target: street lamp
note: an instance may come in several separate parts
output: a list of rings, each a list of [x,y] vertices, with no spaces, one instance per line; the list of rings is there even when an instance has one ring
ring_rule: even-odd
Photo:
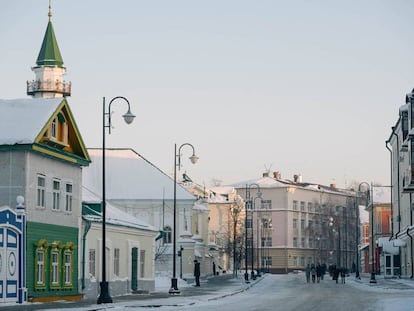
[[[108,128],[108,132],[110,135],[112,126],[111,121],[111,105],[115,100],[120,99],[124,100],[128,104],[128,109],[126,113],[122,116],[127,124],[131,124],[136,116],[131,113],[129,101],[125,97],[117,96],[112,99],[109,103],[108,108],[108,112],[106,112],[105,101],[105,97],[103,97],[103,122],[102,145],[102,202],[101,206],[102,210],[102,279],[100,283],[100,294],[97,301],[98,304],[105,303],[112,303],[112,299],[109,293],[109,286],[106,280],[106,194],[105,187],[106,189],[105,176],[105,129]]]
[[[247,223],[248,225],[247,218],[248,212],[252,207],[252,203],[250,197],[250,191],[252,187],[256,187],[257,189],[257,197],[261,198],[261,194],[260,187],[257,183],[253,183],[249,185],[246,184],[245,195],[245,276],[244,274],[246,283],[249,283],[248,270],[248,236]],[[252,231],[252,236],[253,234],[253,218],[251,223]],[[253,254],[252,255],[252,266],[253,266]],[[253,267],[252,268],[252,275],[254,275],[253,268]],[[253,248],[253,238],[252,240],[252,250]]]
[[[358,190],[355,201],[356,209],[356,272],[355,277],[360,280],[360,273],[359,269],[360,265],[359,252],[359,244],[360,240],[359,236],[360,226],[360,216],[359,205],[359,201],[357,200],[361,191],[361,186],[365,184],[367,186],[366,195],[366,202],[364,203],[367,203],[369,199],[369,191],[370,185],[366,182],[361,182],[358,186]]]
[[[177,285],[176,270],[176,234],[177,230],[176,225],[176,183],[177,185],[176,178],[176,174],[177,166],[180,171],[181,163],[181,148],[184,146],[191,146],[193,153],[189,158],[192,164],[195,164],[199,158],[195,155],[195,151],[194,146],[188,143],[183,143],[178,149],[178,154],[177,151],[177,144],[175,144],[174,159],[174,196],[173,203],[173,231],[174,229],[173,236],[173,276],[171,280],[171,287],[169,291],[170,294],[179,294],[180,292]]]
[[[333,226],[336,225],[337,229],[336,234],[337,232],[338,237],[337,256],[337,267],[340,268],[341,268],[341,230],[339,220],[339,218],[337,214],[335,214],[335,220],[333,217],[329,217],[329,226]],[[335,232],[335,229],[332,230]]]
[[[257,275],[254,275],[254,241],[253,237],[254,237],[253,227],[254,219],[253,214],[256,209],[256,199],[260,199],[261,201],[261,193],[259,192],[257,196],[252,200],[253,205],[252,214],[252,266],[251,264],[253,279],[257,278],[256,277],[256,276],[260,277],[259,260],[260,260],[258,244],[259,242],[259,213],[260,215],[259,211],[256,216],[257,220],[256,239],[256,243],[257,247],[256,252],[257,252],[256,259]]]

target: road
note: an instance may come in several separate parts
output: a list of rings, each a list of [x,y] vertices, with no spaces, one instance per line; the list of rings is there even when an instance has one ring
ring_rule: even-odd
[[[319,283],[307,284],[304,280],[303,274],[290,274],[288,275],[268,275],[248,290],[242,293],[214,300],[204,301],[193,301],[190,305],[168,306],[162,307],[158,310],[186,310],[209,311],[213,310],[228,311],[249,311],[253,310],[268,311],[276,311],[280,310],[287,311],[293,310],[298,311],[310,311],[314,310],[321,311],[350,311],[355,310],[359,311],[398,310],[414,310],[414,289],[395,290],[371,288],[368,286],[349,281],[345,284],[337,284],[328,277]],[[138,307],[134,310],[146,310],[147,308]]]

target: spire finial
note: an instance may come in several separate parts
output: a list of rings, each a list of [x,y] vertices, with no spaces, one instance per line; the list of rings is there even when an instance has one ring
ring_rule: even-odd
[[[51,19],[52,14],[51,11],[51,0],[49,0],[49,8],[48,12],[49,22]]]

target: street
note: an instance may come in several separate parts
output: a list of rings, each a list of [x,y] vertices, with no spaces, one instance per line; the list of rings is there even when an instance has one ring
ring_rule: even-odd
[[[327,276],[319,283],[306,283],[304,273],[283,275],[266,275],[247,285],[242,278],[233,279],[229,276],[213,278],[202,280],[201,287],[194,287],[190,285],[183,287],[181,295],[169,296],[165,290],[146,296],[132,296],[114,297],[114,304],[98,305],[91,301],[68,303],[61,302],[38,304],[16,305],[0,305],[0,309],[6,310],[80,310],[84,311],[99,310],[155,310],[186,310],[209,311],[213,310],[228,311],[249,311],[253,310],[262,311],[272,310],[295,311],[307,310],[328,311],[350,311],[355,310],[362,311],[403,311],[414,310],[414,280],[385,280],[379,276],[377,284],[370,284],[368,276],[360,280],[356,280],[354,274],[347,278],[345,284],[337,283]]]
[[[280,310],[286,311],[293,310],[343,311],[362,310],[391,310],[395,311],[414,310],[414,288],[388,289],[355,282],[354,276],[347,278],[346,284],[337,284],[328,277],[319,283],[306,284],[303,272],[299,274],[279,275],[268,275],[244,292],[217,299],[199,300],[195,299],[179,305],[163,307],[159,310],[209,310],[232,311],[257,310],[261,311]],[[137,307],[136,310],[144,310],[148,308]],[[132,303],[127,309],[134,310]],[[121,306],[118,310],[123,310]]]

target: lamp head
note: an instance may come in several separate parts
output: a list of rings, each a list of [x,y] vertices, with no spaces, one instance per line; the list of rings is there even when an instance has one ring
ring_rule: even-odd
[[[130,111],[130,109],[128,109],[128,111],[122,116],[127,124],[131,124],[136,116]]]
[[[190,157],[189,158],[192,164],[196,164],[197,160],[198,162],[199,157],[198,157],[194,154]]]

